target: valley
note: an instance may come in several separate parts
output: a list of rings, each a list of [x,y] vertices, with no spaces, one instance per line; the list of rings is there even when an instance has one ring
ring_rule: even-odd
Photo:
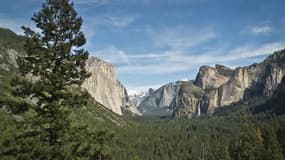
[[[0,27],[0,160],[285,160],[285,46],[281,43],[268,43],[266,38],[266,44],[255,50],[247,51],[252,45],[236,49],[223,45],[230,50],[226,55],[223,49],[217,50],[211,48],[215,42],[207,43],[210,39],[221,38],[209,29],[204,30],[203,37],[189,40],[185,30],[177,37],[172,35],[182,27],[178,27],[169,33],[154,32],[151,26],[127,29],[131,32],[141,33],[141,29],[146,27],[147,31],[144,35],[151,36],[153,48],[153,52],[141,54],[147,50],[135,48],[133,40],[126,43],[131,50],[143,52],[131,54],[102,42],[110,37],[115,45],[124,44],[126,37],[137,35],[123,35],[119,41],[115,35],[137,19],[145,18],[139,14],[132,18],[125,18],[123,23],[115,17],[111,18],[106,14],[91,24],[97,26],[91,29],[83,25],[83,20],[74,9],[80,8],[78,13],[86,13],[88,9],[79,7],[89,4],[97,9],[103,6],[102,12],[108,11],[107,1],[97,6],[100,1],[90,1],[46,0],[41,10],[33,15],[32,20],[35,24],[36,29],[22,26],[24,33],[16,33],[15,28]],[[100,23],[106,23],[114,27],[105,38],[96,34],[102,41],[98,46],[86,41],[94,35],[93,30],[109,28]],[[254,29],[252,34],[263,34],[273,32],[268,27],[262,30]],[[138,85],[141,90],[129,89],[130,84],[124,84],[126,79]],[[175,79],[176,74],[183,76],[185,72],[195,78]],[[91,53],[83,48],[87,46],[93,49],[93,45],[100,48]],[[102,51],[111,55],[111,60],[102,58]],[[191,53],[191,48],[198,53],[209,52],[210,56],[206,54],[196,55]],[[168,78],[174,80],[157,86],[155,82],[165,82]],[[148,9],[158,6],[144,3]],[[237,64],[228,67],[225,62]],[[111,8],[120,4],[114,1]],[[190,34],[197,37],[198,31]],[[137,39],[138,43],[145,44],[145,42]],[[135,5],[130,0],[128,4]],[[192,69],[197,67],[197,73]],[[242,63],[246,58],[250,60]],[[139,86],[140,83],[149,84]],[[155,53],[164,50],[164,53]],[[222,63],[215,64],[209,61]],[[240,32],[241,35],[249,33]],[[173,4],[169,1],[167,5]]]
[[[285,72],[278,72],[274,69],[269,69],[274,71],[258,76],[269,75],[271,81],[266,81],[262,84],[270,84],[270,86],[264,86],[264,92],[250,92],[256,99],[247,99],[248,96],[242,96],[232,101],[231,105],[220,107],[210,112],[211,107],[209,103],[202,106],[200,101],[206,96],[210,96],[216,88],[219,92],[228,85],[240,84],[240,80],[234,76],[239,75],[241,68],[234,70],[227,69],[223,66],[218,66],[214,68],[207,66],[201,67],[195,81],[181,81],[167,84],[156,90],[150,90],[146,93],[141,93],[130,100],[135,100],[136,106],[128,99],[127,92],[115,78],[111,65],[98,59],[92,58],[88,63],[94,67],[88,70],[97,76],[91,76],[83,86],[90,94],[89,103],[83,108],[73,110],[71,117],[76,125],[85,124],[95,131],[103,132],[105,136],[115,136],[104,143],[104,151],[116,160],[153,159],[173,160],[177,159],[238,159],[242,157],[246,159],[258,159],[265,156],[269,159],[282,159],[284,151],[284,129],[285,124],[284,113],[284,77],[282,81],[279,77],[273,77]],[[13,79],[13,74],[9,74],[11,70],[17,75],[17,67],[13,61],[15,54],[21,54],[21,43],[11,52],[2,47],[1,90],[1,105],[5,106],[21,102],[20,99],[13,98],[12,93],[13,87],[9,79]],[[1,115],[2,119],[1,146],[0,150],[5,151],[12,145],[7,139],[11,139],[14,133],[21,132],[16,128],[19,119],[28,118],[30,113],[22,114],[10,114],[2,110]],[[275,66],[284,64],[284,51],[278,51],[261,63],[250,66],[244,69],[260,66]],[[9,37],[15,37],[15,34],[2,28],[1,34],[10,33]],[[114,110],[116,106],[122,106],[126,103],[126,109]],[[128,106],[137,107],[141,112],[131,110]],[[236,95],[235,88],[226,94]],[[113,99],[102,99],[105,94]],[[117,85],[120,91],[113,90]],[[108,100],[121,100],[114,103]],[[242,82],[248,82],[243,77]],[[223,98],[218,98],[221,104]],[[105,88],[113,85],[112,89]],[[223,74],[227,75],[231,78],[226,78]],[[242,95],[246,95],[243,88]],[[186,113],[194,116],[185,116]],[[236,80],[231,83],[230,79]],[[180,95],[186,97],[181,99]],[[94,102],[93,98],[99,102]],[[252,82],[258,82],[258,79]],[[182,117],[180,112],[184,114]]]

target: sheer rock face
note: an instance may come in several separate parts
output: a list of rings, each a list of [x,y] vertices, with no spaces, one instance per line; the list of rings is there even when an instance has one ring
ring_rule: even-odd
[[[208,66],[201,66],[198,74],[194,83],[203,89],[212,89],[217,88],[219,87],[230,79],[230,77],[233,73],[233,71],[231,69],[224,66],[218,65],[217,64],[215,68]]]
[[[115,67],[112,65],[94,57],[90,57],[87,61],[86,68],[92,75],[83,83],[83,87],[87,90],[94,99],[108,108],[117,114],[122,115],[122,108],[131,112],[137,115],[140,115],[140,112],[134,107],[132,105],[129,100],[127,92],[123,85],[116,79],[116,74]],[[9,30],[0,28],[0,70],[11,71],[9,72],[14,72],[18,69],[17,60],[17,56],[25,55],[26,54],[23,47],[25,43],[25,37],[16,35],[16,34]],[[27,77],[32,80],[37,78],[30,75]]]
[[[155,91],[153,92],[149,92],[149,95],[145,97],[138,107],[139,110],[144,113],[145,112],[146,112],[159,109],[168,110],[173,110],[172,105],[171,105],[180,89],[181,83],[183,82],[173,82],[175,83],[170,83],[161,87]]]
[[[285,49],[274,53],[262,62],[245,67],[240,67],[232,70],[223,66],[216,66],[215,68],[207,66],[201,67],[199,72],[194,83],[196,86],[195,88],[191,83],[192,89],[188,88],[186,92],[182,86],[179,94],[177,94],[175,107],[174,116],[179,117],[191,117],[194,115],[198,116],[202,113],[207,114],[213,113],[216,108],[226,106],[239,101],[245,101],[253,97],[271,97],[277,88],[285,74]],[[194,93],[198,92],[196,87],[200,87],[200,89],[204,91],[200,94],[193,96],[192,92]]]
[[[16,58],[19,53],[16,50],[12,49],[7,49],[0,46],[0,69],[7,70],[5,71],[10,71],[11,69],[16,68],[18,67],[17,63]]]
[[[211,114],[219,107],[224,107],[240,101],[246,101],[253,97],[260,98],[267,97],[271,97],[278,87],[285,74],[285,50],[281,50],[271,55],[262,62],[253,64],[245,67],[239,67],[235,69],[231,69],[221,65],[217,65],[214,67],[206,66],[202,66],[199,71],[196,78],[192,83],[192,81],[173,83],[163,86],[147,97],[144,100],[139,107],[141,109],[156,108],[163,107],[172,109],[174,117],[189,117],[198,116],[202,114]]]
[[[176,106],[173,115],[174,113],[174,117],[186,117],[190,118],[197,115],[199,116],[204,109],[205,111],[205,106],[207,106],[207,102],[204,98],[205,91],[203,90],[199,87],[195,85],[191,82],[182,82],[180,91],[179,92],[176,96],[174,101],[172,105],[175,106]]]
[[[138,110],[134,107],[132,105],[130,101],[129,100],[127,92],[124,86],[117,80],[116,75],[116,70],[114,66],[97,58],[93,57],[89,57],[87,61],[86,66],[87,71],[91,73],[91,76],[83,83],[82,87],[86,89],[94,99],[108,108],[114,112],[120,115],[122,115],[122,108],[123,108],[132,112],[136,114],[140,114]]]

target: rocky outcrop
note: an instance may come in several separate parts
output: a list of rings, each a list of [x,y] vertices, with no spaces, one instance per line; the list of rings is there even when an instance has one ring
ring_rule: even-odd
[[[191,117],[195,115],[198,116],[201,114],[210,114],[214,112],[216,108],[230,105],[234,103],[242,101],[246,101],[253,97],[268,97],[272,96],[274,92],[277,88],[285,74],[285,49],[274,53],[262,62],[245,67],[240,67],[233,70],[220,65],[213,68],[214,67],[205,66],[201,67],[194,83],[198,87],[203,90],[203,94],[199,94],[199,96],[193,96],[192,92],[196,94],[197,90],[191,83],[192,88],[186,92],[182,87],[179,93],[176,98],[176,108],[174,112],[174,116],[179,117],[184,116]]]
[[[116,78],[115,67],[112,65],[94,57],[90,57],[87,61],[86,68],[91,73],[91,77],[86,80],[83,84],[82,87],[86,89],[94,99],[108,108],[117,114],[122,115],[121,107],[125,107],[123,108],[133,113],[140,115],[140,113],[132,104],[129,100],[127,92],[125,88]],[[0,69],[8,71],[12,71],[18,67],[16,60],[17,55],[22,54],[17,51],[13,49],[0,48]]]
[[[0,47],[0,69],[7,70],[5,71],[10,71],[18,67],[16,59],[16,57],[18,54],[18,52],[16,50],[12,49],[8,49]]]
[[[2,69],[8,71],[15,71],[18,66],[16,60],[17,55],[21,55],[24,54],[24,47],[25,37],[17,35],[12,31],[8,29],[0,28],[0,69]]]
[[[140,115],[140,112],[133,106],[129,100],[127,92],[125,88],[116,78],[115,67],[112,65],[94,57],[90,57],[87,61],[86,68],[91,74],[91,77],[84,82],[83,86],[90,94],[94,99],[117,114],[122,115],[122,108],[135,114]],[[26,54],[24,50],[25,37],[17,35],[9,29],[0,28],[0,71],[3,70],[7,72],[13,73],[17,72],[18,68],[16,57]]]
[[[175,96],[175,100],[173,101],[172,106],[175,106],[174,113],[174,117],[186,117],[190,118],[196,115],[197,113],[198,117],[201,113],[202,110],[202,113],[205,108],[203,107],[205,107],[207,102],[203,100],[205,92],[199,87],[195,85],[191,82],[182,82],[179,93]]]
[[[198,74],[194,83],[203,89],[212,89],[220,87],[223,84],[228,81],[232,74],[233,74],[233,70],[231,70],[231,69],[221,65],[216,65],[215,68],[208,66],[201,66]]]
[[[82,87],[86,89],[94,99],[108,108],[114,112],[120,115],[122,115],[122,108],[136,114],[140,114],[139,112],[132,104],[129,100],[126,88],[117,80],[116,75],[116,71],[115,67],[111,64],[94,57],[89,57],[86,64],[86,68],[89,73],[91,73],[91,76],[83,83]]]
[[[284,115],[285,113],[285,100],[284,102],[285,96],[285,78],[284,76],[281,82],[278,86],[278,87],[274,93],[272,97],[270,97],[261,103],[252,107],[251,110],[252,113],[255,114],[262,113],[266,112],[267,114],[270,113],[276,115]]]
[[[142,113],[151,112],[154,110],[158,110],[171,111],[173,110],[173,106],[172,104],[175,99],[176,96],[180,89],[182,82],[173,82],[175,83],[170,83],[161,87],[148,95],[149,96],[145,97],[138,107],[138,108]]]
[[[285,50],[281,50],[271,55],[262,62],[253,64],[249,66],[233,69],[220,65],[216,65],[215,67],[205,66],[200,67],[199,71],[194,81],[190,81],[171,83],[163,86],[150,95],[145,98],[139,106],[139,109],[144,112],[146,111],[150,111],[154,108],[163,108],[173,110],[173,115],[176,117],[188,117],[199,116],[203,114],[212,114],[217,108],[231,105],[231,104],[243,101],[245,102],[253,98],[269,98],[273,95],[285,74]]]

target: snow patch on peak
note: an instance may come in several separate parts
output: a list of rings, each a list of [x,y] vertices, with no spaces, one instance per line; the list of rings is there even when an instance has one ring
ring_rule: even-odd
[[[128,90],[128,95],[131,96],[141,95],[145,94],[145,91],[133,90]]]
[[[151,88],[149,88],[149,89],[145,91],[133,90],[129,90],[128,92],[129,98],[133,105],[137,107],[137,106],[141,105],[140,104],[145,98],[146,97],[151,94],[152,94],[154,90]]]

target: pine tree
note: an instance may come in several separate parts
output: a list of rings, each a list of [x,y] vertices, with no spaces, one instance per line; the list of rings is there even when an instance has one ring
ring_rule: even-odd
[[[89,75],[85,69],[85,63],[88,57],[88,52],[81,48],[86,42],[84,35],[81,31],[82,22],[82,18],[77,15],[72,3],[67,0],[46,0],[40,11],[34,14],[32,18],[40,32],[36,32],[28,27],[23,27],[27,39],[24,47],[26,52],[26,56],[18,58],[18,63],[21,74],[25,77],[29,77],[28,80],[16,80],[17,88],[17,95],[31,99],[36,103],[29,108],[32,109],[34,114],[31,119],[26,121],[28,130],[25,130],[28,136],[38,137],[40,143],[38,147],[46,146],[50,152],[46,153],[45,158],[50,159],[64,159],[64,146],[67,140],[67,136],[71,129],[71,123],[69,119],[69,115],[71,108],[83,105],[85,93],[80,92],[80,87],[83,82]],[[32,158],[41,158],[40,152],[34,151]],[[21,135],[22,138],[26,136]]]

